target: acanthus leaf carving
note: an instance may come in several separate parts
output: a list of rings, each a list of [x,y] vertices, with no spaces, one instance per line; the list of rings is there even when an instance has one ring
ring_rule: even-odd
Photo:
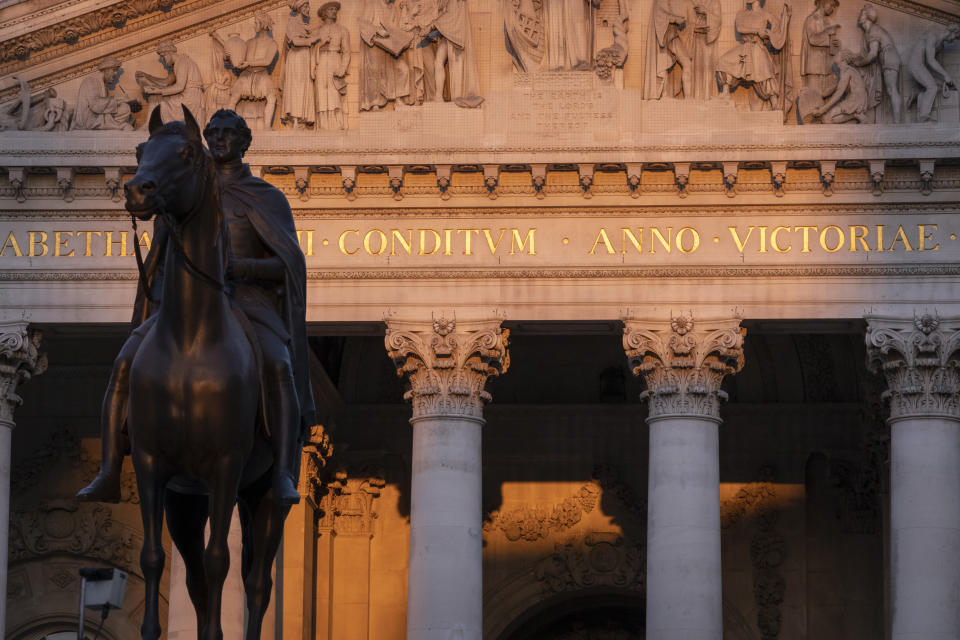
[[[337,469],[326,484],[319,505],[320,517],[317,528],[335,531],[338,535],[373,536],[373,523],[379,516],[374,510],[374,500],[380,496],[385,484],[385,471],[378,469],[360,469],[353,475],[345,469]]]
[[[571,540],[555,544],[554,552],[536,565],[535,574],[545,593],[559,593],[597,587],[616,587],[633,591],[643,591],[645,587],[645,545],[631,544],[615,532],[593,532],[585,536],[582,541]]]
[[[6,422],[11,428],[14,423],[14,410],[23,402],[16,392],[18,385],[45,371],[47,366],[46,355],[40,353],[38,348],[42,337],[42,332],[35,330],[29,330],[26,322],[0,323],[0,423]]]
[[[884,375],[888,389],[881,397],[890,402],[890,420],[934,416],[960,419],[960,329],[955,321],[943,321],[938,315],[924,314],[910,321],[875,318],[869,318],[866,335],[867,349],[867,365],[870,370]]]
[[[483,406],[493,398],[484,388],[489,378],[504,373],[509,367],[508,343],[509,331],[500,327],[500,320],[482,322],[459,329],[455,318],[449,319],[442,315],[434,319],[430,326],[408,324],[388,319],[385,345],[389,356],[395,364],[398,376],[406,378],[410,387],[403,397],[413,404],[413,418],[445,416],[481,419]]]
[[[739,326],[739,319],[710,323],[706,330],[695,330],[692,314],[673,318],[668,328],[646,329],[647,323],[625,318],[623,344],[633,375],[643,375],[648,389],[640,396],[650,402],[649,418],[676,415],[699,416],[719,420],[719,403],[728,396],[720,387],[724,377],[739,371],[743,365],[743,340],[746,330]]]

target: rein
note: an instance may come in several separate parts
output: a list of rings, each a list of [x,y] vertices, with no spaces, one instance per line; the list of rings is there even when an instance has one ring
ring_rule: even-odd
[[[204,284],[223,294],[228,289],[223,281],[213,277],[196,264],[185,251],[182,240],[182,227],[189,223],[199,211],[203,207],[210,180],[208,165],[206,159],[200,166],[201,185],[199,190],[202,195],[197,200],[183,219],[178,225],[165,210],[160,210],[160,215],[166,218],[172,231],[171,235],[175,248],[183,259],[187,272]],[[150,298],[150,291],[147,284],[146,272],[139,242],[137,238],[137,224],[136,217],[131,213],[131,217],[134,233],[134,245],[140,283],[146,295]]]

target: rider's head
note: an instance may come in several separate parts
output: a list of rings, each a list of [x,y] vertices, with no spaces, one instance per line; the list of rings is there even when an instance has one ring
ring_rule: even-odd
[[[216,163],[221,164],[239,160],[246,152],[252,140],[252,133],[244,119],[232,110],[220,109],[211,118],[203,132],[211,154]]]

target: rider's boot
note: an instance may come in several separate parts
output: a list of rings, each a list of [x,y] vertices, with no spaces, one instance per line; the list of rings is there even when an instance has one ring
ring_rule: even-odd
[[[101,468],[95,479],[77,494],[77,498],[84,501],[118,503],[121,498],[121,476],[123,457],[128,449],[127,437],[123,432],[126,416],[128,389],[125,366],[121,364],[113,373],[103,401],[101,431]]]
[[[298,437],[300,432],[299,405],[292,375],[283,376],[283,381],[278,385],[280,392],[272,394],[274,403],[274,411],[268,413],[275,417],[272,439],[274,454],[274,490],[279,502],[284,505],[298,504],[301,497],[297,489],[297,482],[294,476],[294,469],[299,468],[300,442]]]

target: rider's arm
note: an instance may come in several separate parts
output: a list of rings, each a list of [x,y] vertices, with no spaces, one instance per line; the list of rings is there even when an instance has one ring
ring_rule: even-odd
[[[250,280],[283,281],[285,274],[285,267],[281,258],[277,256],[272,256],[268,258],[234,258],[232,264],[232,270],[236,280]]]

